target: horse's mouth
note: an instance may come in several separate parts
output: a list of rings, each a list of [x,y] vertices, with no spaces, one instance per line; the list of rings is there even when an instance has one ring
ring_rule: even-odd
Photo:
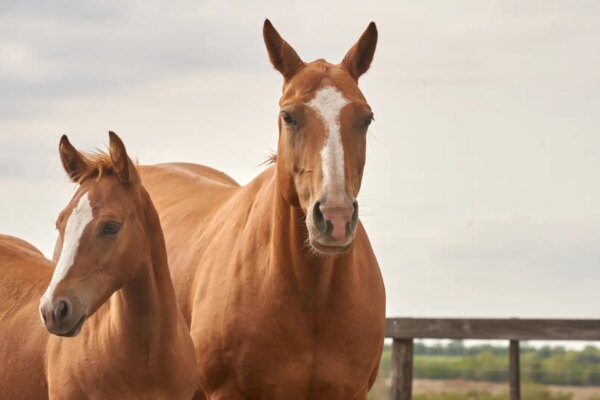
[[[56,335],[64,337],[74,337],[78,335],[86,319],[87,315],[83,315],[81,319],[74,325],[72,329],[65,333],[56,333]]]

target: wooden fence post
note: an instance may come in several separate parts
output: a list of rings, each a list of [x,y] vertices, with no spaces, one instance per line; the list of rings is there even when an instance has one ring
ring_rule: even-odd
[[[509,368],[510,390],[510,400],[520,400],[520,369],[519,340],[510,340],[509,353]]]
[[[393,400],[411,400],[412,396],[413,361],[413,339],[394,339],[392,347],[391,364],[391,389],[390,398]]]
[[[410,400],[412,392],[413,348],[413,339],[453,339],[462,340],[466,339],[509,340],[509,362],[510,400],[520,400],[521,396],[520,389],[519,341],[529,340],[600,341],[600,319],[536,319],[450,318],[387,318],[386,323],[386,338],[394,338],[391,361],[391,390],[390,395],[393,400]]]

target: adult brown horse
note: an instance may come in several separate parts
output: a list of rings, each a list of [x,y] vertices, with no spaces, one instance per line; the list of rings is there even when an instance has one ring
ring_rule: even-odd
[[[384,286],[378,265],[365,231],[358,218],[357,198],[363,174],[367,129],[373,118],[372,111],[358,87],[358,78],[369,69],[376,46],[377,30],[373,22],[339,65],[320,60],[304,63],[267,20],[264,26],[264,38],[272,64],[284,77],[283,95],[280,100],[278,153],[274,164],[243,188],[226,175],[204,166],[189,164],[167,164],[141,167],[142,177],[159,213],[165,234],[172,274],[178,299],[191,329],[201,372],[200,384],[209,399],[365,399],[376,377],[384,338],[385,308]]]
[[[60,153],[63,164],[71,179],[80,184],[72,199],[58,217],[57,227],[60,232],[59,256],[56,268],[28,243],[6,236],[0,237],[0,368],[0,397],[10,399],[191,399],[197,389],[198,381],[194,348],[185,322],[177,306],[168,268],[164,239],[157,214],[120,139],[111,132],[110,137],[110,154],[80,154],[63,135],[60,144]]]

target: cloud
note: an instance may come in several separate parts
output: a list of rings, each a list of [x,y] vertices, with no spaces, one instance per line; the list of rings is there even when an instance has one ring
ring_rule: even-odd
[[[143,2],[9,1],[0,10],[0,218],[3,232],[27,238],[50,256],[55,238],[54,219],[73,193],[61,169],[56,148],[60,134],[67,133],[75,145],[83,150],[105,145],[109,128],[119,132],[130,152],[142,162],[189,161],[211,165],[246,183],[261,170],[258,165],[276,145],[278,101],[282,81],[269,64],[261,36],[262,21],[267,16],[304,59],[340,60],[372,19],[378,23],[380,40],[371,71],[361,79],[361,86],[376,115],[368,143],[366,172],[360,196],[362,215],[382,267],[388,292],[388,313],[397,315],[568,316],[594,316],[599,297],[597,240],[600,231],[600,145],[598,105],[600,101],[600,53],[594,50],[600,41],[600,3],[593,1],[559,2],[480,1],[370,2],[265,1],[260,3],[189,0],[175,3]]]
[[[389,311],[393,315],[464,316],[511,317],[597,318],[597,311],[591,300],[597,298],[600,287],[600,250],[597,243],[600,236],[600,220],[586,221],[535,221],[522,218],[497,221],[484,221],[451,228],[439,223],[434,235],[427,238],[402,237],[399,256],[381,259],[388,289]],[[390,247],[399,244],[383,239],[374,243],[387,242]]]

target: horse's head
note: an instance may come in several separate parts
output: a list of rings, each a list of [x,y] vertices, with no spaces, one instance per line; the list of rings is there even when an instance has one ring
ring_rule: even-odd
[[[321,253],[337,253],[348,248],[354,237],[358,221],[358,204],[356,200],[361,184],[365,159],[367,130],[373,119],[373,113],[358,86],[358,78],[369,69],[376,48],[377,32],[375,24],[371,23],[355,45],[350,49],[340,64],[331,64],[322,59],[307,63],[303,62],[292,47],[284,41],[268,20],[265,20],[263,35],[271,62],[284,77],[283,94],[280,100],[279,135],[277,162],[278,181],[283,195],[290,204],[301,208],[305,212],[310,245]]]
[[[82,154],[73,147],[65,135],[60,139],[59,151],[63,166],[72,181],[79,183],[79,187],[70,201],[58,217],[57,222],[60,237],[57,249],[60,255],[50,284],[40,301],[40,311],[43,322],[49,332],[61,336],[76,336],[87,317],[91,316],[108,298],[134,276],[148,255],[148,236],[144,205],[147,199],[135,167],[127,155],[125,147],[119,137],[110,132],[110,153]]]

